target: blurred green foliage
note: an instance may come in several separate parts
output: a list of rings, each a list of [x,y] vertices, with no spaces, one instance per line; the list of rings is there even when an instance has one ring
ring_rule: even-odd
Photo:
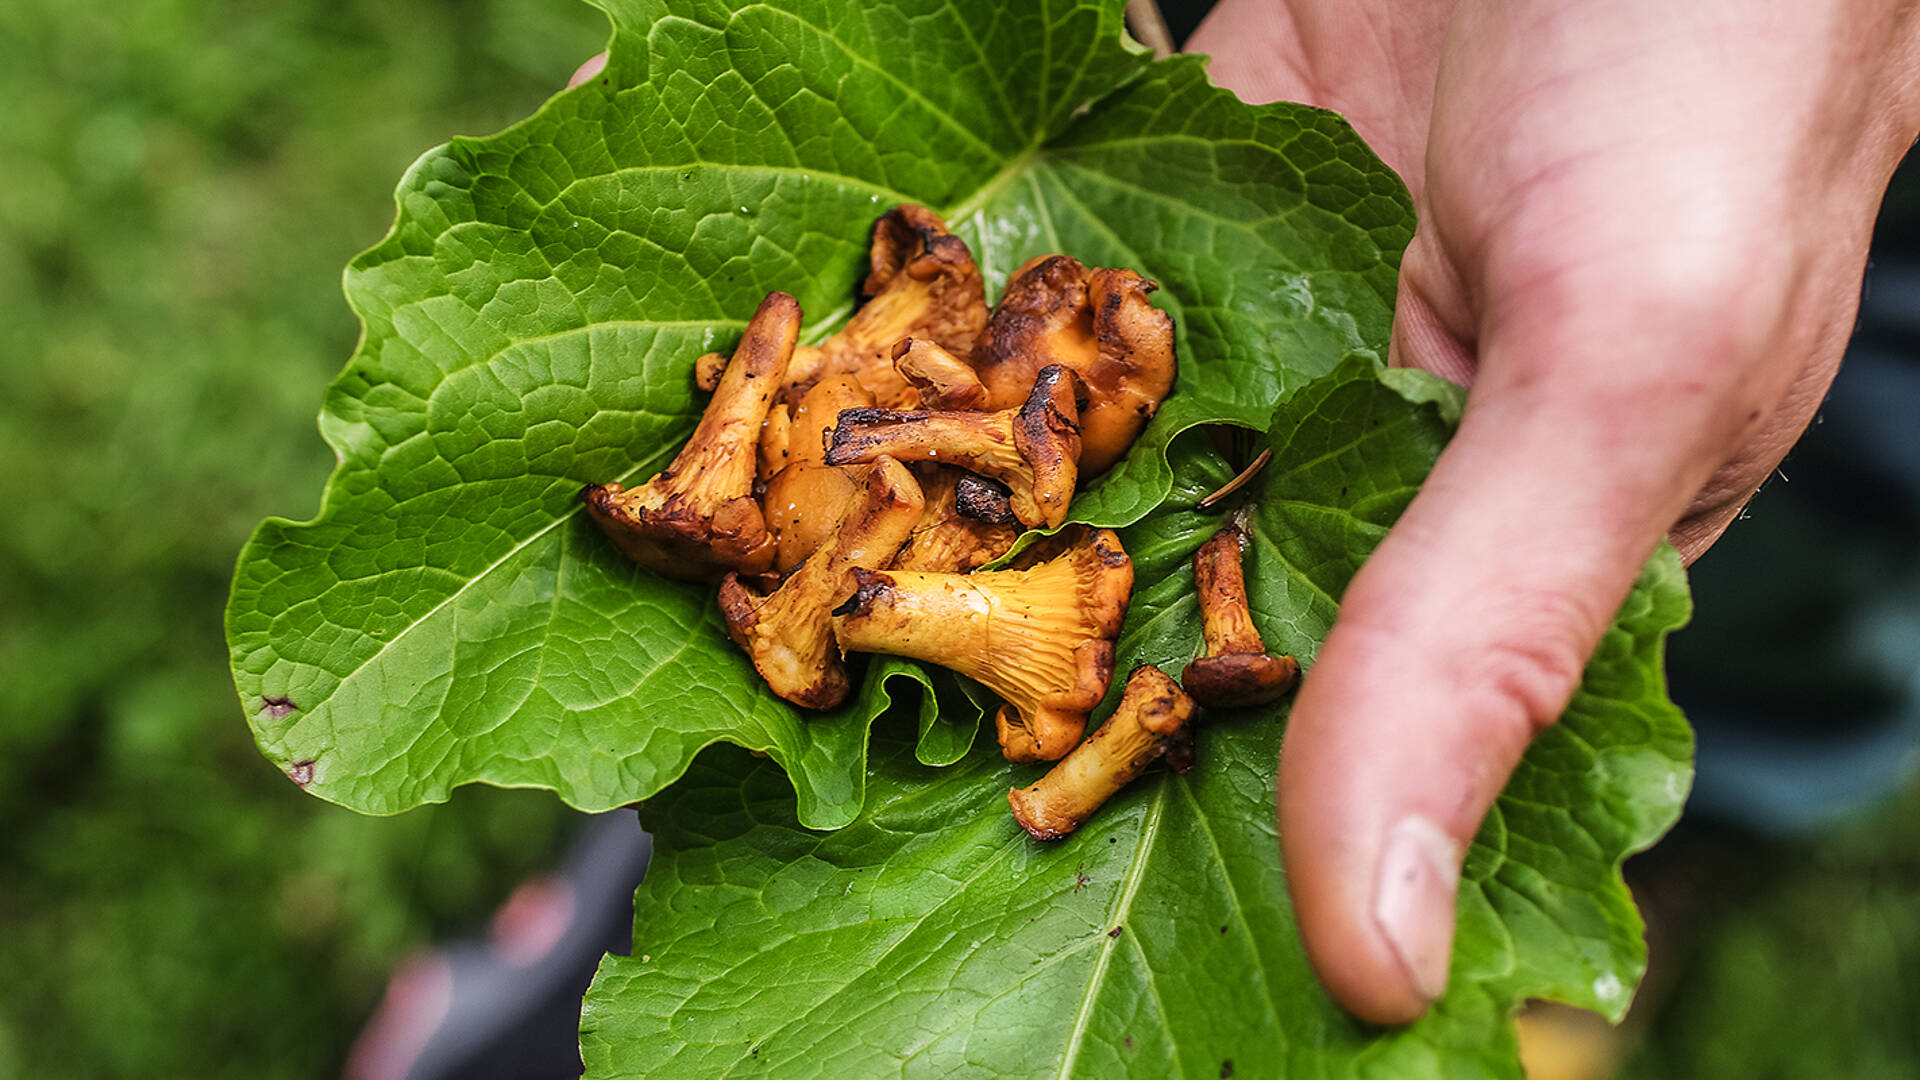
[[[1651,995],[1639,1051],[1622,1072],[1622,1080],[1689,1080],[1725,1077],[1758,1080],[1912,1080],[1920,1063],[1920,786],[1910,786],[1903,796],[1862,820],[1788,843],[1677,835],[1654,853],[1653,903],[1655,968],[1643,993]]]
[[[452,134],[489,132],[524,116],[605,38],[603,17],[577,0],[136,0],[96,6],[9,0],[0,11],[0,387],[0,973],[0,1077],[303,1077],[332,1075],[397,958],[436,935],[472,928],[526,870],[545,863],[569,820],[549,795],[466,789],[450,804],[383,820],[361,818],[308,799],[253,752],[228,677],[219,620],[234,553],[261,515],[307,516],[332,460],[312,427],[323,386],[348,356],[358,330],[338,292],[341,267],[387,227],[393,183],[417,153]],[[1836,838],[1703,861],[1692,888],[1717,897],[1684,921],[1693,944],[1671,943],[1675,973],[1629,1077],[1910,1077],[1920,1042],[1920,795]]]
[[[236,550],[260,516],[310,514],[331,458],[312,425],[324,385],[346,360],[359,330],[339,294],[341,267],[387,228],[394,182],[417,153],[455,133],[485,133],[526,115],[605,40],[605,18],[576,0],[274,0],[140,0],[97,6],[13,0],[0,12],[0,460],[0,958],[0,1076],[311,1076],[332,1074],[398,956],[435,934],[474,926],[528,868],[544,863],[568,820],[548,795],[468,789],[451,804],[387,820],[363,819],[308,798],[254,753],[227,674],[220,615]]]

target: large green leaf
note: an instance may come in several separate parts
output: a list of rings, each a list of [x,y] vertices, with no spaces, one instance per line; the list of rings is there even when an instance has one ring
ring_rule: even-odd
[[[1534,744],[1468,854],[1450,989],[1423,1020],[1400,1030],[1371,1029],[1350,1019],[1319,989],[1304,960],[1280,868],[1272,805],[1282,709],[1210,715],[1200,732],[1196,767],[1188,775],[1150,775],[1121,794],[1079,833],[1056,845],[1033,842],[1012,821],[1003,794],[1040,770],[1007,764],[985,746],[951,769],[930,770],[882,733],[867,807],[849,827],[827,835],[800,828],[777,770],[736,753],[712,753],[644,812],[656,835],[655,860],[637,900],[633,956],[604,960],[582,1017],[589,1077],[765,1075],[784,1079],[872,1076],[1245,1077],[1519,1077],[1508,1011],[1524,996],[1542,995],[1621,1015],[1644,967],[1639,918],[1618,875],[1621,857],[1650,843],[1676,816],[1689,778],[1690,731],[1666,696],[1660,663],[1664,638],[1689,612],[1682,570],[1669,549],[1651,561],[1601,644],[1565,717]],[[1257,482],[1249,560],[1253,608],[1266,641],[1310,664],[1348,580],[1424,479],[1457,414],[1458,392],[1440,381],[1355,360],[1291,396],[1272,425],[1273,461]],[[1220,523],[1190,508],[1232,472],[1199,437],[1174,443],[1175,488],[1160,508],[1122,534],[1141,582],[1121,638],[1122,669],[1144,660],[1176,672],[1200,644],[1189,555]]]
[[[1027,256],[1054,249],[1148,273],[1178,325],[1182,370],[1175,394],[1133,454],[1090,494],[1081,514],[1116,523],[1138,520],[1167,494],[1167,443],[1189,425],[1218,419],[1260,428],[1277,397],[1353,353],[1383,355],[1398,259],[1413,225],[1404,189],[1337,116],[1298,106],[1247,107],[1207,83],[1197,58],[1151,64],[1120,35],[1120,2],[601,0],[615,26],[607,72],[503,133],[431,150],[402,179],[393,232],[349,266],[346,294],[366,327],[361,347],[328,393],[320,428],[340,459],[313,522],[265,521],[241,556],[226,620],[236,682],[262,751],[316,795],[379,814],[441,799],[462,782],[551,787],[574,806],[600,810],[652,795],[681,774],[702,747],[722,741],[765,752],[791,777],[804,823],[844,825],[862,803],[868,726],[894,699],[920,715],[920,760],[952,762],[969,746],[979,711],[961,692],[938,698],[913,664],[874,665],[851,705],[810,717],[770,697],[722,633],[707,589],[666,582],[621,560],[575,509],[582,483],[649,476],[688,434],[701,406],[688,376],[695,355],[729,346],[764,293],[779,288],[800,298],[816,340],[848,313],[869,222],[892,203],[912,200],[943,210],[972,244],[994,285]]]

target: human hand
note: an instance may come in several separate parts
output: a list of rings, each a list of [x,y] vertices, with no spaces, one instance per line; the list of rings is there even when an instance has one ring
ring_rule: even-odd
[[[1415,1019],[1447,983],[1459,870],[1465,849],[1531,738],[1561,714],[1609,620],[1663,534],[1690,560],[1716,539],[1806,426],[1830,383],[1853,324],[1870,232],[1888,177],[1920,127],[1918,27],[1907,4],[1877,0],[1223,0],[1189,45],[1214,54],[1213,77],[1249,100],[1294,99],[1341,110],[1409,184],[1421,222],[1403,262],[1390,358],[1473,387],[1459,430],[1416,499],[1354,580],[1294,707],[1280,760],[1279,817],[1284,860],[1309,959],[1334,997],[1363,1019],[1390,1024]]]

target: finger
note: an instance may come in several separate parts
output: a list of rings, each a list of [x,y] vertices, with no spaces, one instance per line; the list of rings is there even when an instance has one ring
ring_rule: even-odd
[[[1300,40],[1290,9],[1275,0],[1222,0],[1211,9],[1186,42],[1185,51],[1209,55],[1208,74],[1213,81],[1250,104],[1284,100],[1316,102]]]
[[[1250,104],[1291,100],[1339,111],[1379,157],[1402,177],[1418,201],[1428,118],[1432,110],[1434,81],[1451,5],[1446,3],[1410,4],[1393,0],[1347,0],[1338,4],[1304,4],[1278,0],[1220,0],[1186,43],[1187,51],[1209,55],[1208,77]]]
[[[1595,286],[1577,281],[1565,289],[1536,288],[1504,323],[1495,317],[1480,345],[1478,380],[1458,433],[1403,516],[1355,578],[1296,702],[1285,738],[1279,780],[1280,829],[1288,877],[1309,959],[1334,997],[1363,1019],[1390,1024],[1415,1018],[1447,985],[1460,868],[1467,845],[1532,737],[1561,714],[1589,656],[1644,561],[1716,464],[1713,448],[1733,445],[1749,392],[1769,393],[1725,343],[1699,328],[1722,325],[1648,288],[1638,307],[1624,283],[1607,292],[1602,334],[1577,301]],[[1420,321],[1399,318],[1397,334],[1415,334]],[[1402,355],[1421,350],[1413,339],[1402,339]]]
[[[605,69],[608,59],[608,53],[603,51],[591,57],[580,65],[569,79],[567,85],[569,89],[582,84],[597,76]]]

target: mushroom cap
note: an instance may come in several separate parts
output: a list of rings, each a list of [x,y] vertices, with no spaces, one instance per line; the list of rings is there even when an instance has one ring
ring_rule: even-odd
[[[1124,620],[1133,578],[1131,562],[1113,531],[1075,528],[1050,539],[1072,536],[1057,557],[1022,569],[952,573],[854,571],[855,589],[847,603],[835,611],[835,633],[843,650],[901,655],[936,663],[982,682],[1009,703],[997,717],[1004,753],[1013,761],[1065,755],[1079,738],[1088,714],[1104,698],[1113,674],[1114,641]]]
[[[1004,701],[995,713],[996,736],[1006,760],[1018,763],[1059,760],[1073,750],[1084,733],[1088,713],[1083,710],[1043,708],[1021,709]],[[1105,658],[1107,671],[1111,671],[1112,661],[1110,648]]]
[[[870,272],[861,285],[864,296],[875,297],[894,287],[902,274],[916,281],[937,282],[930,320],[922,336],[965,359],[987,318],[983,281],[967,243],[951,233],[945,221],[935,212],[919,204],[903,203],[883,214],[874,224],[869,246]]]
[[[1088,393],[1083,383],[1068,367],[1050,364],[1039,371],[1026,400],[1013,420],[1014,445],[1032,468],[1031,499],[1034,509],[1030,511],[1017,498],[1011,505],[1023,523],[1031,527],[1056,527],[1064,522],[1078,482],[1083,446],[1080,410],[1086,407]]]
[[[1083,445],[1079,469],[1087,476],[1098,475],[1125,454],[1172,387],[1176,368],[1172,319],[1147,301],[1156,285],[1128,269],[1088,268],[1069,256],[1056,255],[1033,259],[1016,271],[969,358],[987,391],[987,409],[1007,408],[1021,401],[1041,367],[1058,363],[1072,369],[1086,385],[1090,405],[1079,416]]]
[[[897,373],[918,391],[921,404],[932,409],[951,411],[979,411],[985,408],[986,390],[968,363],[929,339],[905,337],[896,344],[892,353]]]
[[[825,464],[824,437],[842,410],[872,406],[872,397],[852,375],[826,377],[809,390],[788,420],[782,463],[766,483],[762,499],[763,517],[777,547],[773,569],[787,574],[828,541],[847,506],[858,498],[867,470],[864,466],[840,467]],[[782,414],[784,408],[777,406],[770,416]]]
[[[984,284],[966,242],[951,234],[938,214],[915,204],[901,204],[876,221],[870,245],[870,271],[861,289],[869,299],[840,331],[818,346],[797,349],[788,379],[787,401],[794,405],[816,379],[836,374],[855,374],[881,404],[892,408],[917,404],[919,396],[893,366],[893,346],[904,337],[927,338],[962,360],[967,359],[987,319]]]
[[[788,370],[802,314],[799,303],[789,294],[773,291],[759,304],[695,429],[670,466],[636,489],[613,484],[587,486],[580,494],[592,518],[628,556],[668,577],[709,581],[730,570],[751,574],[764,572],[772,563],[774,548],[759,507],[751,497],[758,464],[760,438],[777,385]]]
[[[822,546],[768,596],[758,597],[734,574],[721,583],[720,608],[730,637],[746,651],[770,689],[786,700],[808,708],[825,709],[839,705],[851,690],[848,675],[832,636],[832,612],[855,588],[854,572],[888,564],[924,512],[924,500],[917,482],[905,465],[883,456],[867,471],[859,496],[847,505],[830,533],[830,542]]]
[[[1241,708],[1270,703],[1287,693],[1297,681],[1300,667],[1292,656],[1275,656],[1265,652],[1220,655],[1196,658],[1184,668],[1181,681],[1189,695],[1206,707],[1220,709]]]
[[[628,491],[617,484],[587,486],[579,494],[590,516],[629,558],[669,578],[704,582],[729,569],[748,574],[764,573],[772,564],[775,549],[758,504],[744,496],[706,507],[687,497],[673,496],[657,507],[647,507],[639,497],[645,490]]]
[[[1080,618],[1087,635],[1074,649],[1074,665],[1078,675],[1074,691],[1060,693],[1040,703],[1003,704],[996,714],[996,729],[1005,759],[1012,761],[1056,760],[1073,749],[1083,732],[1087,717],[1107,692],[1114,672],[1115,642],[1125,619],[1133,587],[1133,565],[1113,530],[1077,527],[1055,534],[1027,550],[1020,569],[989,573],[1017,575],[1048,565],[1066,564],[1074,569]]]

